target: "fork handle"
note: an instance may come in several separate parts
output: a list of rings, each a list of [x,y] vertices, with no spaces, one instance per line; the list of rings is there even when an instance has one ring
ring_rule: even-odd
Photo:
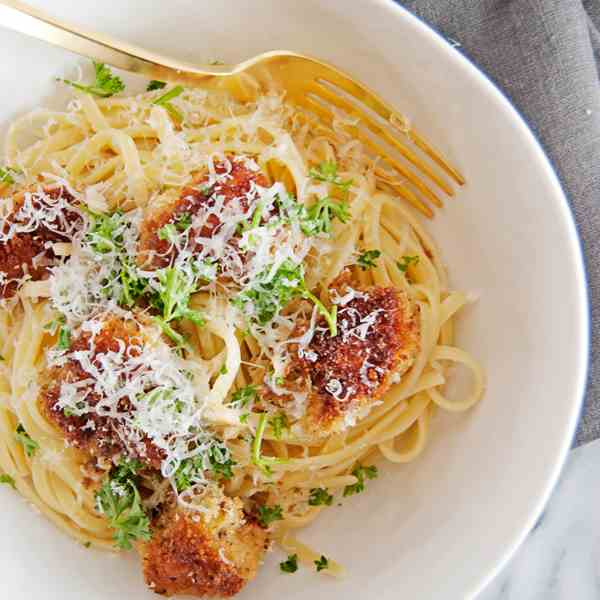
[[[169,81],[180,81],[184,79],[192,79],[196,81],[225,72],[226,68],[215,66],[203,68],[164,57],[141,48],[55,19],[32,7],[18,0],[0,0],[0,25],[13,30],[47,42],[99,62],[109,64],[120,69],[141,75],[150,79],[157,79]]]

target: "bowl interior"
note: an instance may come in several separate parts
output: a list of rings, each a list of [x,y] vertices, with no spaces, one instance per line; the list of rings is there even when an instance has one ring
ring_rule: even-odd
[[[282,48],[308,53],[337,64],[372,87],[411,119],[417,128],[459,166],[469,183],[427,226],[436,237],[449,268],[452,284],[479,297],[462,315],[458,341],[484,363],[490,381],[482,404],[464,415],[437,415],[427,450],[416,462],[403,466],[382,465],[382,475],[362,494],[327,512],[300,537],[348,567],[349,577],[339,582],[302,570],[292,577],[278,574],[279,551],[270,554],[261,574],[241,596],[276,600],[284,593],[290,599],[366,597],[395,598],[400,593],[417,598],[462,598],[474,593],[511,552],[539,514],[570,443],[584,384],[587,354],[587,310],[581,256],[571,217],[556,178],[529,131],[498,92],[458,53],[392,2],[372,0],[354,3],[330,0],[239,0],[234,3],[178,0],[160,4],[143,0],[78,0],[37,0],[31,3],[57,16],[176,57],[199,62],[217,59],[233,63],[262,51]],[[95,599],[124,596],[132,600],[149,597],[133,558],[122,560],[77,546],[34,513],[8,489],[1,489],[3,534],[0,538],[0,570],[6,594],[16,600],[28,598]],[[42,103],[56,103],[58,96],[53,80],[81,60],[45,44],[2,30],[0,78],[11,92],[0,95],[1,132],[10,119]]]

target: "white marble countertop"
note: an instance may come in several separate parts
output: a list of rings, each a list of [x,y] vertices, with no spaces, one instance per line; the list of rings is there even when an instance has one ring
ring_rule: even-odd
[[[600,594],[600,440],[571,451],[559,483],[541,519],[506,568],[476,600],[599,600]]]

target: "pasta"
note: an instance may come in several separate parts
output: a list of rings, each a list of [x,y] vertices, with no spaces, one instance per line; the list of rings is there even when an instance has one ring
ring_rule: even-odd
[[[480,399],[485,387],[483,369],[468,353],[454,345],[454,316],[467,302],[466,294],[450,290],[438,248],[409,208],[387,187],[379,161],[348,133],[342,115],[329,127],[274,93],[241,105],[222,92],[178,88],[167,90],[158,88],[137,95],[100,98],[79,91],[63,113],[39,109],[13,122],[6,139],[6,166],[1,184],[0,293],[0,470],[19,492],[65,532],[84,544],[109,550],[136,545],[144,559],[148,584],[163,593],[213,593],[196,575],[178,587],[160,586],[153,564],[156,515],[167,504],[207,529],[226,527],[237,535],[215,551],[225,582],[217,592],[232,596],[256,569],[234,549],[251,538],[257,562],[270,538],[301,562],[338,576],[344,568],[297,541],[295,531],[313,521],[337,493],[355,494],[377,470],[371,465],[378,456],[395,463],[414,461],[425,448],[435,410],[465,411]],[[464,398],[450,399],[445,391],[449,369],[456,363],[471,371],[471,390]],[[17,241],[28,240],[36,252],[26,270],[9,260]],[[325,357],[334,354],[344,376],[332,377]],[[130,503],[117,515],[107,502],[127,498]],[[355,351],[371,357],[353,370]],[[173,522],[168,520],[159,534],[166,537]]]

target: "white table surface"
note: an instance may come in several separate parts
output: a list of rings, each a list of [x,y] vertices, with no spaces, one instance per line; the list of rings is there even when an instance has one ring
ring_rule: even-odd
[[[541,519],[506,568],[476,600],[600,600],[600,440],[571,451],[559,483]]]

